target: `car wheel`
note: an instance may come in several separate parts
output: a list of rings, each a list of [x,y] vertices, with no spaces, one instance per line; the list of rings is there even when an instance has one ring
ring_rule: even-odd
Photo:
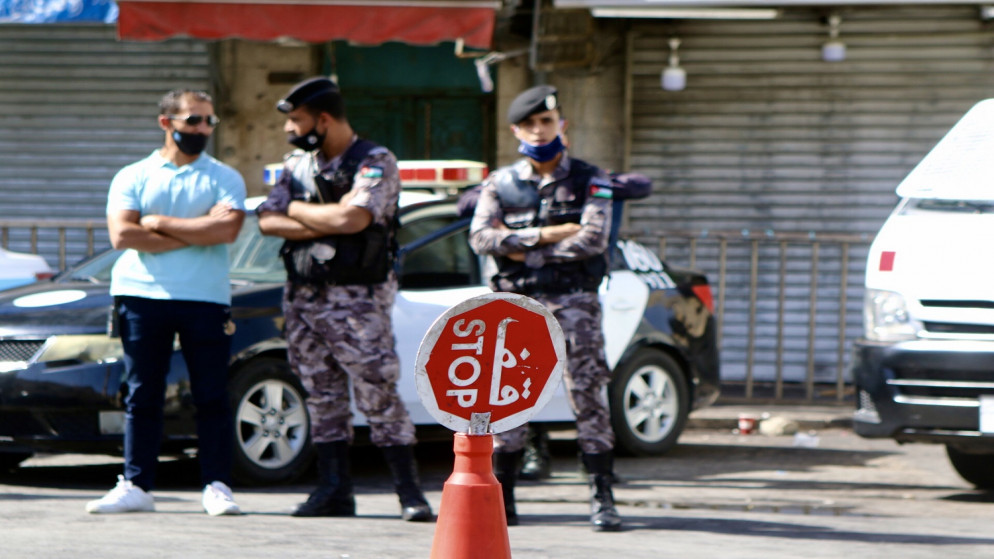
[[[305,392],[286,361],[272,358],[257,358],[247,363],[234,376],[229,387],[235,415],[235,440],[233,476],[240,483],[254,485],[290,482],[300,476],[309,466],[311,457],[309,416],[305,404]]]
[[[961,477],[980,489],[994,489],[994,453],[970,453],[962,451],[951,445],[946,445],[947,455],[954,468]]]
[[[681,369],[674,360],[661,351],[653,349],[640,349],[616,368],[609,392],[612,425],[616,438],[616,447],[632,454],[645,456],[662,454],[674,446],[686,423],[689,407],[687,383]]]

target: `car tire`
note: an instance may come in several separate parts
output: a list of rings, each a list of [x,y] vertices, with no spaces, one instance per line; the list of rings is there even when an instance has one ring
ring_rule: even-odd
[[[672,448],[685,427],[689,410],[689,393],[683,370],[671,357],[659,350],[646,348],[639,350],[618,365],[608,391],[612,425],[616,439],[616,450],[639,456],[650,456],[663,454]]]
[[[947,455],[954,468],[961,477],[979,489],[994,489],[994,453],[971,453],[962,451],[951,445],[946,445]]]
[[[248,485],[287,483],[296,479],[306,471],[311,462],[310,423],[305,401],[305,391],[285,360],[262,357],[250,361],[240,368],[230,382],[229,387],[235,418],[234,458],[232,475],[237,482]]]

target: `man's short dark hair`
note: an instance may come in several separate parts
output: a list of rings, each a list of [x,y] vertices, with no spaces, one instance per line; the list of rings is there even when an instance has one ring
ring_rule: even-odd
[[[182,100],[185,96],[190,96],[196,101],[214,104],[211,95],[204,91],[183,88],[179,88],[170,91],[163,96],[159,103],[160,115],[166,115],[175,114],[181,110]]]
[[[302,104],[313,116],[317,117],[321,112],[325,112],[329,114],[337,120],[345,120],[346,115],[344,99],[340,93],[336,92],[332,92],[317,97]]]

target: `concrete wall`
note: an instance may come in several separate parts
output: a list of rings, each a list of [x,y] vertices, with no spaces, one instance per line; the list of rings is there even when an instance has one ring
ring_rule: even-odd
[[[243,173],[249,196],[268,194],[270,187],[263,184],[263,168],[267,164],[281,161],[284,154],[292,149],[282,129],[285,119],[275,108],[275,104],[297,81],[319,73],[319,49],[313,46],[286,46],[273,43],[258,43],[240,40],[225,40],[214,45],[218,105],[216,109],[222,120],[216,141],[216,156]]]

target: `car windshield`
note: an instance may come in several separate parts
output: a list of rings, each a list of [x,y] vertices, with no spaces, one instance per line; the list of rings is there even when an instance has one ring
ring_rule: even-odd
[[[231,259],[230,276],[232,282],[241,283],[254,283],[283,282],[285,278],[285,270],[278,254],[282,238],[262,236],[257,225],[257,218],[253,215],[248,215],[238,237],[229,248],[229,254]],[[94,283],[110,283],[112,267],[122,251],[110,250],[99,254],[69,270],[60,277],[74,281],[86,281]]]
[[[906,210],[937,211],[946,212],[969,213],[989,213],[994,212],[994,201],[978,200],[953,200],[924,198],[910,200]]]
[[[246,216],[244,224],[237,239],[229,248],[229,254],[231,259],[230,272],[230,277],[233,282],[247,282],[251,283],[268,282],[284,282],[286,278],[286,272],[278,253],[283,242],[282,238],[271,236],[263,236],[259,229],[255,215]]]

